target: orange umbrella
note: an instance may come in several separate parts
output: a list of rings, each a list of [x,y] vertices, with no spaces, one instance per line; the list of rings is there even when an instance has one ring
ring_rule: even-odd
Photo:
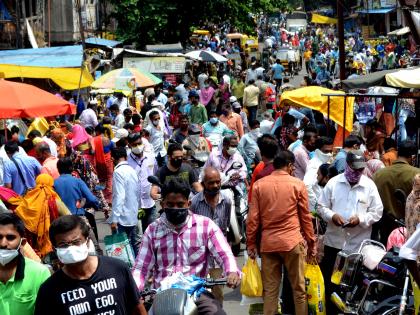
[[[70,114],[74,114],[76,111],[76,106],[67,101],[34,86],[27,84],[14,82],[0,79],[0,119],[11,118],[23,118],[46,117]]]

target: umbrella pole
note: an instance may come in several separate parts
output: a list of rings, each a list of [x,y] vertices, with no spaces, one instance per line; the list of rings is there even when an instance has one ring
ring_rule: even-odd
[[[327,137],[329,136],[330,132],[330,96],[326,96],[328,97],[327,114]]]
[[[346,117],[347,103],[346,105],[347,99],[347,95],[345,95],[344,98],[344,107],[343,124],[343,139],[342,139],[343,141],[342,146],[344,146],[345,139],[346,135]]]

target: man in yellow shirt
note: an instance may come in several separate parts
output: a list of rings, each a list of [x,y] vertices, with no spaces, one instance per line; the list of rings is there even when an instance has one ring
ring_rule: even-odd
[[[244,107],[246,107],[248,111],[249,117],[249,121],[252,121],[256,119],[257,110],[260,91],[258,87],[256,86],[255,81],[251,78],[248,85],[244,90],[243,103]]]
[[[306,69],[308,75],[309,74],[311,73],[311,69],[310,62],[312,56],[312,52],[309,47],[305,49],[304,56],[305,65]]]

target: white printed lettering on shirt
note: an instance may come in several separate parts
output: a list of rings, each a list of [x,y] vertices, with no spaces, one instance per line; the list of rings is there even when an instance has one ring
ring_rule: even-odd
[[[117,288],[117,286],[115,278],[109,278],[111,279],[106,279],[102,281],[92,284],[91,287],[93,290],[95,295],[102,292]]]
[[[89,312],[91,312],[91,310],[89,302],[86,301],[72,306],[70,306],[69,310],[71,315],[76,315],[83,314]]]
[[[115,304],[114,298],[112,294],[108,294],[110,295],[100,297],[95,299],[95,304],[98,309],[104,308],[105,307],[110,306]]]
[[[77,289],[65,292],[61,294],[61,297],[64,304],[86,297],[86,293],[84,289],[82,288],[78,288],[80,289]],[[67,300],[66,302],[66,298],[67,296]]]

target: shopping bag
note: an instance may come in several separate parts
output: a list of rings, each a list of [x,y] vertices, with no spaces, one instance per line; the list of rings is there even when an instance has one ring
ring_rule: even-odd
[[[119,259],[126,262],[130,268],[133,267],[135,259],[134,253],[127,237],[126,233],[114,233],[116,234],[109,235],[104,237],[105,249],[106,255],[112,257]]]
[[[320,269],[317,263],[313,262],[306,264],[305,273],[305,281],[308,303],[308,315],[326,315],[325,304],[325,293],[324,280]]]
[[[257,263],[255,259],[248,259],[246,263],[242,269],[243,277],[242,275],[241,288],[240,290],[243,295],[250,297],[261,297],[263,292],[263,288],[261,274],[260,270]]]

